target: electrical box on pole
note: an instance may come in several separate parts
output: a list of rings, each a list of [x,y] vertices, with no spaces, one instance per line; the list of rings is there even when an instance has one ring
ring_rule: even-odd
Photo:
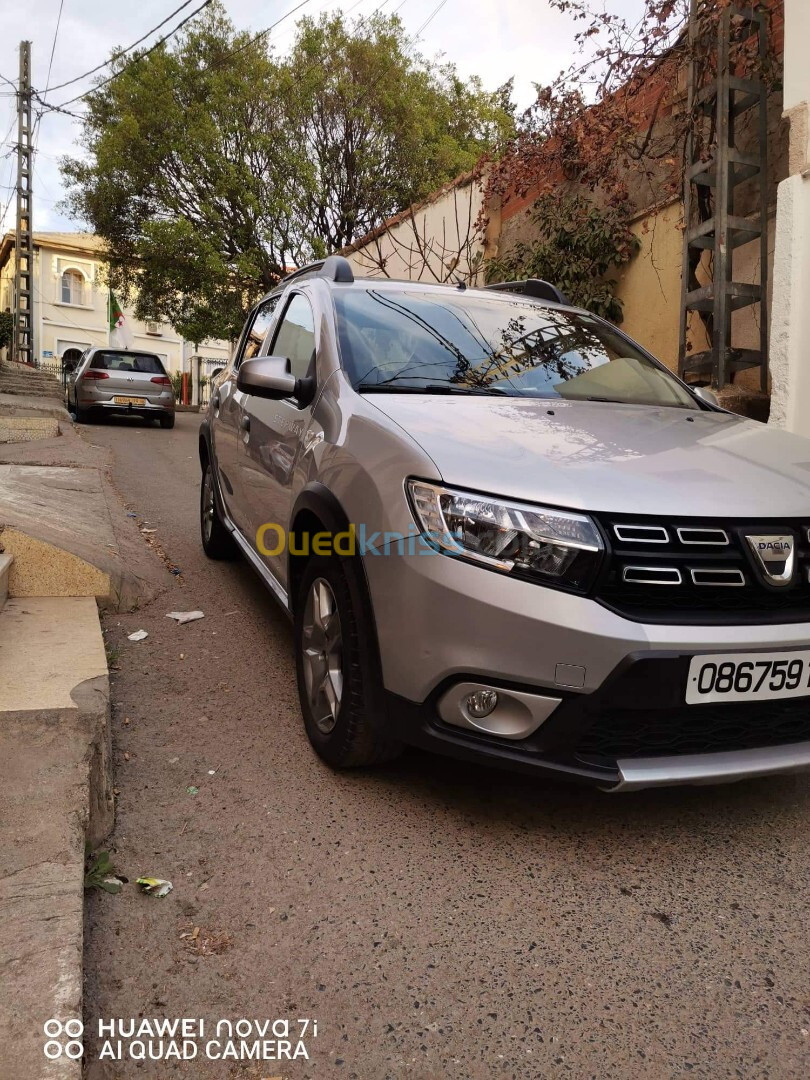
[[[16,207],[14,328],[12,346],[12,358],[18,362],[32,364],[34,355],[32,303],[33,261],[32,225],[32,102],[31,77],[31,43],[23,40],[20,44],[20,62],[19,73]]]

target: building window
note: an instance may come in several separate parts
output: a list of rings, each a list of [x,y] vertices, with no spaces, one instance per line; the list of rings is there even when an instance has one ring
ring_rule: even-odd
[[[84,305],[85,301],[84,296],[84,277],[78,270],[66,270],[62,275],[61,280],[62,284],[61,299],[63,304],[80,305]]]

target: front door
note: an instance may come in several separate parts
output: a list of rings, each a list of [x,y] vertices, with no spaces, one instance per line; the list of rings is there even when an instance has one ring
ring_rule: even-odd
[[[283,587],[287,589],[287,530],[289,522],[294,471],[311,418],[311,406],[301,407],[294,397],[276,401],[245,395],[244,410],[247,429],[242,434],[240,465],[242,490],[250,513],[250,540],[265,564]],[[292,373],[298,380],[315,374],[316,339],[313,313],[310,301],[303,293],[294,293],[288,301],[269,349],[263,350],[264,354],[289,358]]]
[[[237,389],[237,373],[242,361],[257,356],[271,324],[278,297],[271,297],[261,303],[251,312],[239,343],[234,361],[211,387],[212,424],[213,442],[221,493],[227,513],[239,530],[249,539],[249,509],[240,490],[240,476],[238,470],[238,449],[243,433],[242,429],[244,394]]]

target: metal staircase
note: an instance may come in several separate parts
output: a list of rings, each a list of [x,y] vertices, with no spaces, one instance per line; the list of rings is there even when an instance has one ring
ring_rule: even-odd
[[[742,369],[760,368],[760,389],[767,390],[768,326],[767,299],[768,250],[767,211],[767,89],[760,80],[738,74],[733,45],[752,39],[761,60],[766,56],[766,12],[732,4],[723,9],[717,22],[715,64],[709,65],[698,57],[708,35],[697,0],[692,0],[689,32],[688,113],[690,119],[684,183],[684,234],[679,361],[679,374],[690,381],[725,387]],[[732,343],[732,312],[751,305],[759,305],[759,349],[737,348]],[[760,243],[759,283],[753,284],[734,281],[734,250],[758,238]],[[712,346],[706,351],[691,354],[687,349],[690,312],[703,313]],[[756,177],[759,204],[754,217],[743,217],[735,213],[738,186]],[[740,119],[751,110],[758,110],[753,117],[756,127],[755,150],[745,152],[739,147]],[[696,288],[695,274],[698,264],[711,280]],[[712,259],[701,258],[709,250]]]

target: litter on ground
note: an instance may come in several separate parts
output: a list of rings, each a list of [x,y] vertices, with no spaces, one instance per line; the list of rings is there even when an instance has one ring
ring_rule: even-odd
[[[165,897],[173,888],[172,883],[168,880],[146,877],[139,877],[136,882],[141,888],[143,892],[157,898]]]
[[[183,624],[204,618],[204,612],[197,610],[183,612],[175,611],[167,613],[166,617],[176,620],[178,624]]]

